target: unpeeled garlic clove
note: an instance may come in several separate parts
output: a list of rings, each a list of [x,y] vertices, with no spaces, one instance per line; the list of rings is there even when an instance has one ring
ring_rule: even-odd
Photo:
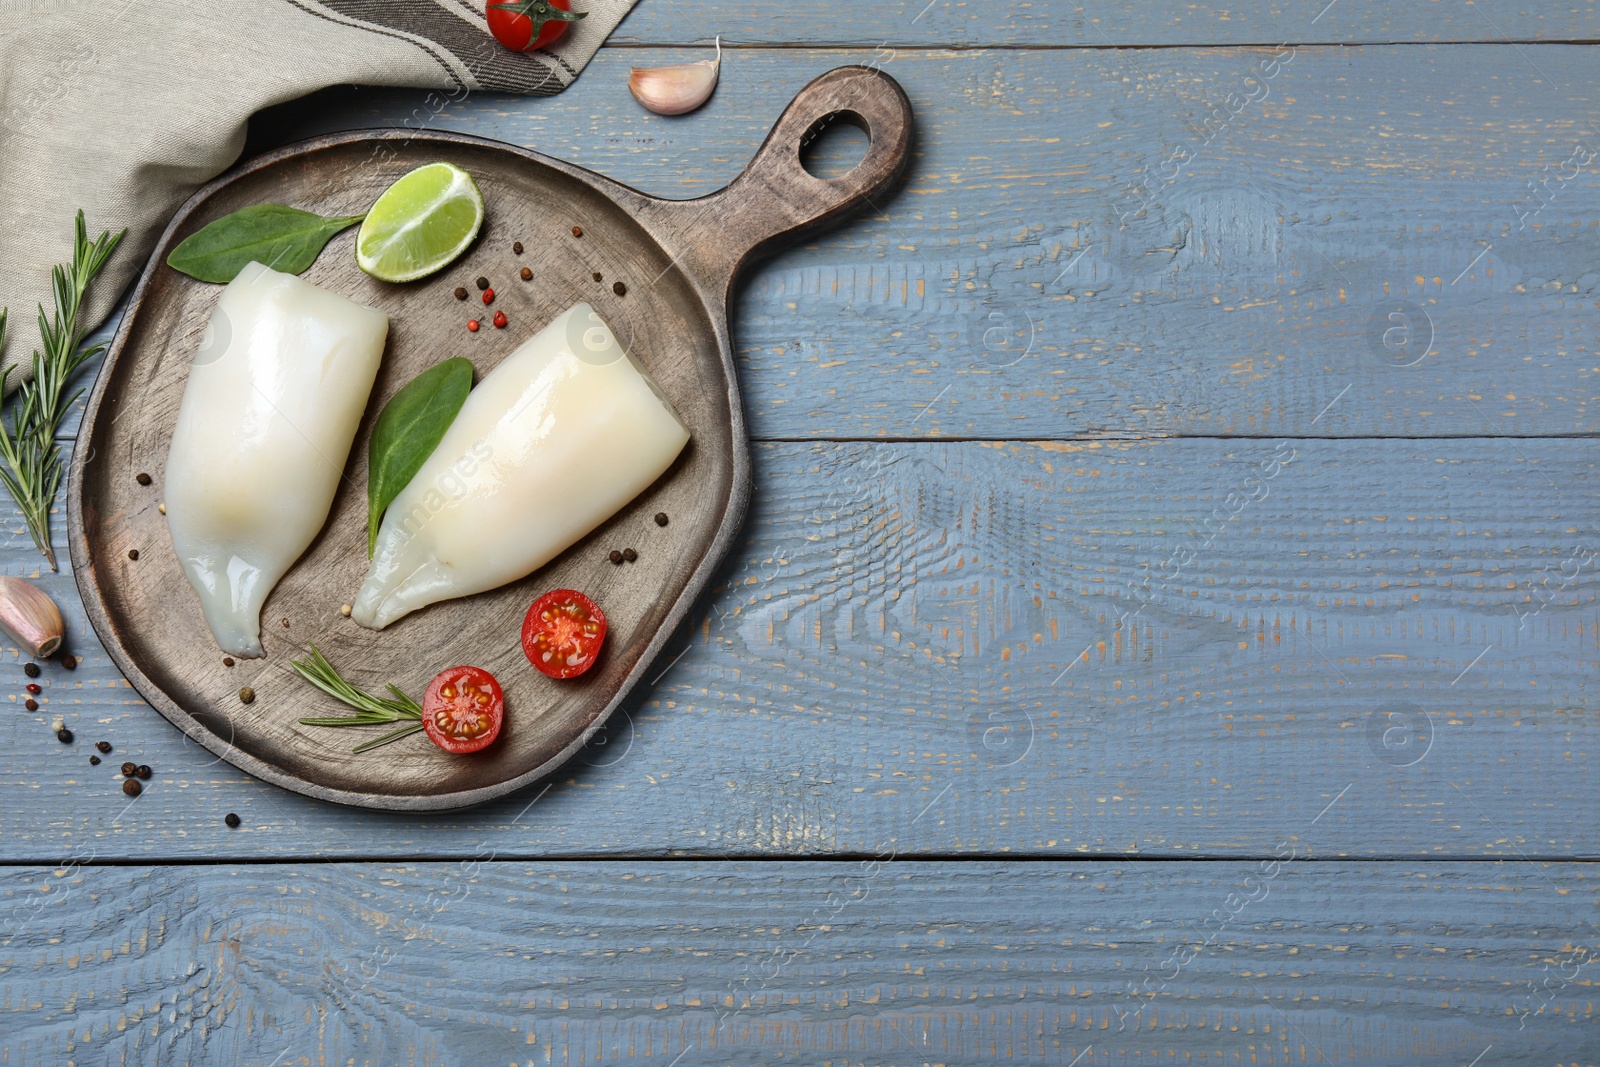
[[[0,626],[30,655],[36,658],[46,658],[55,653],[61,645],[64,633],[63,618],[51,598],[35,585],[23,579],[0,575]]]
[[[718,82],[721,58],[720,35],[716,40],[716,59],[652,68],[632,68],[629,83],[630,91],[646,109],[665,115],[681,115],[697,109],[708,100]]]

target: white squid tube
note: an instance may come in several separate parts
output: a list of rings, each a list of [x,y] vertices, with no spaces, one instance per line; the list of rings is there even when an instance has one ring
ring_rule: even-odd
[[[251,262],[224,288],[189,374],[166,467],[163,491],[175,551],[222,651],[241,657],[261,657],[260,613],[266,597],[324,526],[382,357],[388,328],[387,316],[294,276]]]

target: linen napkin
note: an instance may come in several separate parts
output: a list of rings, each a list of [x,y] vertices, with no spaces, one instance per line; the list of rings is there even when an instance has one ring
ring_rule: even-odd
[[[145,261],[167,221],[193,190],[234,163],[243,147],[248,117],[257,110],[339,83],[435,89],[411,125],[423,125],[437,111],[478,91],[550,95],[569,85],[628,11],[635,0],[576,0],[572,7],[587,12],[549,49],[523,54],[501,47],[487,32],[483,0],[0,0],[0,306],[11,310],[5,357],[12,388],[31,370],[38,303],[51,307],[50,268],[70,258],[73,215],[82,207],[91,237],[105,229],[130,231],[91,292],[87,327],[100,324]]]

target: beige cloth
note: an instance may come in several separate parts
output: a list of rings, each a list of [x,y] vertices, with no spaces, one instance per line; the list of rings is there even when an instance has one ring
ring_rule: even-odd
[[[91,294],[89,326],[99,324],[143,264],[165,224],[191,191],[237,161],[252,112],[334,84],[435,88],[417,123],[475,90],[550,95],[569,85],[632,6],[633,0],[579,0],[572,6],[588,12],[550,49],[528,54],[507,51],[489,36],[480,0],[0,0],[0,306],[11,309],[5,360],[27,373],[37,341],[36,307],[50,300],[50,267],[70,258],[73,213],[83,208],[91,237],[105,229],[130,231]]]

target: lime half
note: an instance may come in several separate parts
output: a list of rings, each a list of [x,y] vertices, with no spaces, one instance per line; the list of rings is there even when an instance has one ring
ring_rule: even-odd
[[[416,169],[396,180],[375,202],[362,223],[355,246],[358,266],[370,275],[389,282],[406,282],[432,274],[455,260],[478,235],[484,216],[484,200],[469,172],[446,162],[435,162]]]

